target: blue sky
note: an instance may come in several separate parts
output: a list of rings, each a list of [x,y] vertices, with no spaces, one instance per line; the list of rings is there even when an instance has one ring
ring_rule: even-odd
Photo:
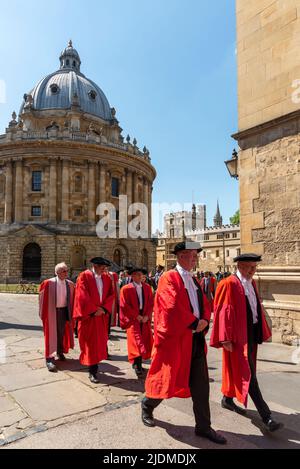
[[[154,183],[153,201],[169,203],[177,202],[188,203],[194,198],[195,203],[206,203],[208,224],[212,223],[218,198],[225,223],[238,207],[238,183],[229,176],[223,160],[230,158],[235,143],[230,136],[237,130],[237,109],[235,5],[235,0],[220,0],[211,3],[204,0],[92,0],[88,2],[59,0],[49,2],[32,0],[12,0],[3,6],[0,17],[0,80],[6,84],[6,103],[0,103],[0,133],[4,132],[13,110],[18,113],[23,94],[31,89],[40,78],[59,68],[59,54],[70,38],[81,57],[81,71],[99,85],[117,111],[117,116],[126,138],[127,133],[136,138],[140,147],[147,146],[158,175]]]

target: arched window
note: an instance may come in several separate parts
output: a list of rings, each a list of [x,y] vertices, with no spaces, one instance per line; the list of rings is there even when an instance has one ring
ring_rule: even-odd
[[[71,267],[73,271],[76,270],[83,270],[86,266],[86,251],[84,247],[79,245],[80,246],[74,246],[71,253]]]
[[[80,174],[76,174],[74,180],[74,191],[77,192],[82,192],[82,188],[83,182],[82,176]]]
[[[120,266],[120,267],[124,267],[128,262],[127,256],[128,254],[126,249],[123,245],[119,245],[114,249],[113,256],[113,262]]]
[[[29,243],[24,247],[23,254],[23,270],[22,274],[23,278],[28,279],[39,279],[41,275],[41,250],[40,246],[36,243]]]
[[[113,262],[120,266],[121,264],[121,253],[119,249],[117,249],[114,251],[113,258]]]

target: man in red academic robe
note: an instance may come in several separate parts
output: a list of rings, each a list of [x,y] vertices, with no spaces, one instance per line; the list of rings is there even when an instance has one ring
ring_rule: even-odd
[[[39,315],[43,323],[43,327],[45,343],[45,350],[46,366],[50,372],[57,372],[54,356],[57,354],[59,360],[62,361],[66,359],[63,353],[68,353],[69,349],[74,347],[72,320],[74,293],[75,286],[72,281],[67,279],[68,273],[68,269],[65,263],[56,264],[55,271],[56,277],[44,281],[40,286],[39,291]]]
[[[142,277],[147,274],[147,271],[141,268],[135,267],[130,270],[130,274],[132,278],[132,283],[124,286],[121,291],[120,298],[120,324],[123,329],[126,329],[127,335],[128,359],[139,378],[143,373],[142,360],[146,360],[150,358],[152,349],[153,341],[151,323],[153,308],[153,295],[151,286],[142,281]]]
[[[96,257],[90,260],[92,264],[92,270],[87,270],[81,273],[77,280],[75,292],[74,309],[74,318],[78,320],[78,336],[81,353],[80,356],[80,363],[89,367],[89,378],[92,383],[98,383],[99,381],[97,377],[98,363],[107,358],[108,324],[114,299],[114,295],[111,278],[106,272],[106,267],[110,265],[109,261],[101,257]]]
[[[214,300],[216,288],[216,280],[214,276],[208,271],[206,271],[201,281],[201,286],[204,293],[209,303],[211,308],[211,312],[213,312],[214,304]]]
[[[198,281],[190,272],[197,265],[197,255],[201,250],[199,243],[189,242],[181,242],[176,245],[173,252],[177,257],[177,264],[175,268],[163,274],[159,281],[155,297],[154,312],[154,344],[151,364],[146,381],[146,396],[142,402],[142,420],[145,425],[154,427],[153,411],[160,403],[164,399],[175,397],[187,398],[192,397],[194,414],[196,423],[195,434],[219,444],[226,444],[226,439],[211,428],[209,401],[209,381],[206,357],[206,349],[205,334],[208,330],[211,312],[205,296]]]
[[[109,271],[109,270],[108,266],[106,270],[111,280],[114,295],[114,299],[110,316],[107,318],[108,332],[108,341],[110,338],[111,327],[115,327],[119,321],[119,313],[120,293],[119,278],[117,273],[115,272]],[[111,357],[108,352],[108,345],[107,347],[107,360],[111,359]]]
[[[253,277],[257,267],[257,262],[261,261],[261,256],[250,253],[238,255],[234,260],[237,264],[237,272],[220,282],[216,291],[213,327],[210,342],[210,346],[223,349],[222,388],[223,398],[221,403],[222,407],[241,414],[245,414],[245,409],[239,407],[233,402],[235,396],[246,408],[249,393],[267,429],[274,431],[282,427],[282,424],[272,419],[271,412],[261,393],[256,376],[256,366],[257,346],[271,337],[271,333],[265,318],[264,312]]]

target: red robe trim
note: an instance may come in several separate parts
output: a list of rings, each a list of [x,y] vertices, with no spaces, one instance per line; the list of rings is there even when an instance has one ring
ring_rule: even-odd
[[[144,302],[143,315],[149,317],[149,320],[145,323],[141,323],[136,319],[139,314],[139,304],[136,289],[133,283],[130,283],[122,288],[120,296],[120,326],[124,329],[126,329],[127,337],[128,359],[130,363],[133,363],[135,358],[141,356],[146,360],[150,358],[153,344],[153,338],[151,326],[153,307],[153,295],[151,287],[145,283],[142,284]]]
[[[57,354],[57,327],[56,304],[56,277],[53,278],[48,279],[41,283],[39,290],[39,315],[43,322],[43,326],[45,345],[45,357],[47,358]],[[67,284],[67,297],[69,316],[70,320],[66,322],[65,331],[63,341],[63,352],[68,353],[69,349],[74,347],[74,342],[72,317],[74,298],[74,291],[75,287],[74,283],[69,280],[66,280]]]
[[[111,279],[114,293],[114,299],[112,307],[111,318],[111,326],[114,327],[117,325],[117,320],[119,312],[120,295],[120,291],[119,280],[117,273],[113,272],[108,273]]]
[[[196,319],[195,315],[192,313],[188,295],[181,277],[179,273],[175,270],[171,270],[161,275],[155,297],[154,312],[154,343],[152,355],[152,360],[145,384],[147,397],[152,398],[163,399],[177,397],[185,398],[190,396],[189,380],[190,372],[192,348],[192,331],[189,327]],[[203,293],[203,300],[204,310],[201,317],[209,322],[211,314],[208,302]],[[199,281],[199,288],[201,288]]]
[[[234,274],[229,277],[221,281],[218,286],[216,291],[215,302],[214,319],[210,343],[211,347],[221,348],[224,341],[230,341],[233,345],[233,351],[229,352],[223,349],[222,374],[222,393],[228,397],[236,397],[243,404],[247,407],[247,402],[251,373],[248,361],[247,322],[247,309],[245,295],[243,287],[240,281]],[[262,336],[264,342],[271,337],[271,332],[265,318],[263,306],[261,304],[262,318]],[[252,358],[256,367],[256,359],[257,347],[254,347]],[[257,294],[256,283],[252,281],[253,286]]]
[[[78,320],[78,338],[81,352],[79,360],[81,364],[89,366],[96,364],[107,358],[108,324],[114,299],[114,294],[110,277],[107,273],[102,273],[103,289],[102,301],[100,301],[100,297],[93,272],[86,270],[80,274],[77,280],[75,292],[74,307],[73,317]],[[108,310],[108,314],[100,316],[91,316],[100,306]]]

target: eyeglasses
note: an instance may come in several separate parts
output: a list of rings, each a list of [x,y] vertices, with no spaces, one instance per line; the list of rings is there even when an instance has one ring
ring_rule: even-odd
[[[66,270],[61,270],[57,273],[67,273],[68,271],[68,269],[64,269]]]

